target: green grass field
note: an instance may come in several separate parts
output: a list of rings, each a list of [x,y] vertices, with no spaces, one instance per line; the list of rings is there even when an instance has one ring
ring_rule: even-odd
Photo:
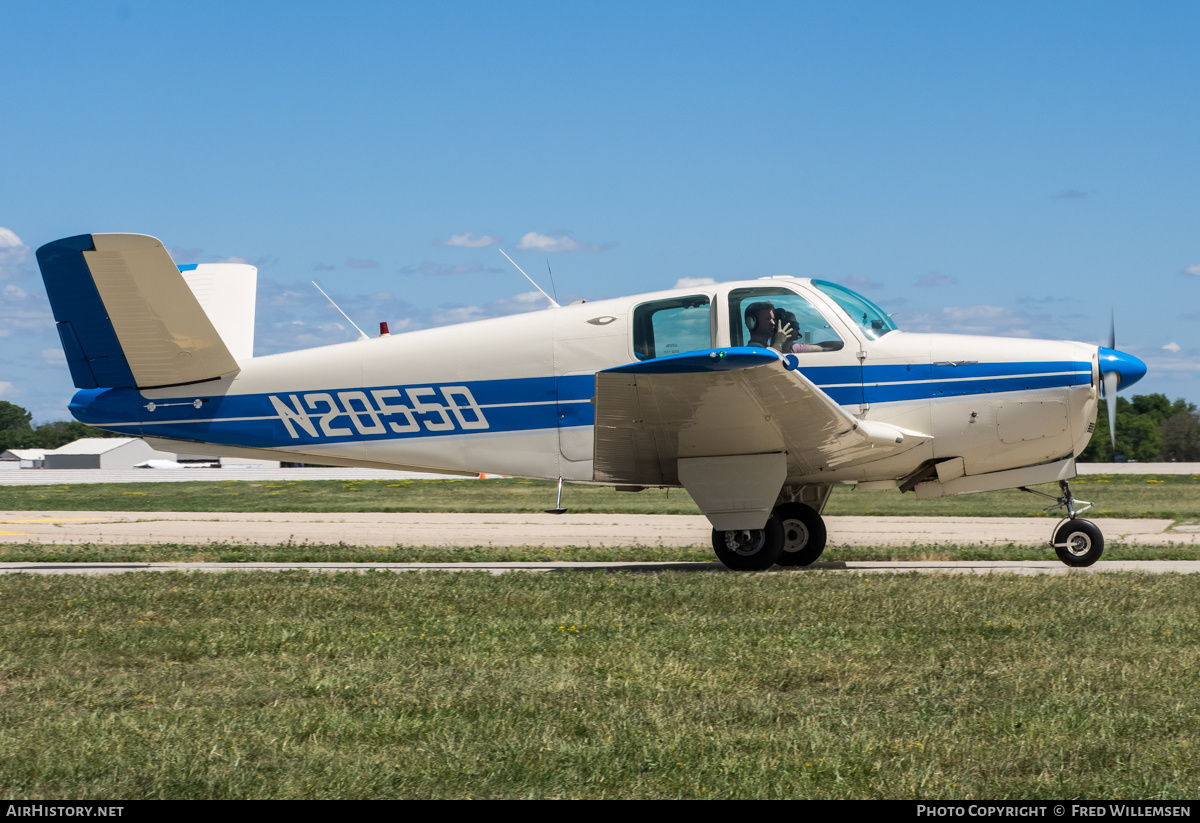
[[[595,547],[587,546],[484,546],[438,547],[400,545],[370,546],[307,544],[239,544],[217,543],[202,545],[161,543],[149,544],[72,544],[0,543],[0,562],[195,562],[370,563],[551,562],[568,561],[639,562],[652,561],[717,562],[710,544],[679,547],[647,546]],[[987,561],[1056,560],[1048,544],[1028,545],[927,545],[916,542],[906,546],[831,546],[821,555],[821,561]],[[1200,560],[1200,549],[1186,545],[1143,546],[1113,542],[1107,544],[1101,562],[1115,560]]]
[[[1200,576],[1117,574],[1030,578],[1006,577],[575,573],[491,575],[435,572],[419,574],[148,574],[101,578],[0,576],[0,795],[11,799],[503,797],[789,798],[1195,798],[1200,792],[1200,652],[1194,629]]]
[[[554,482],[517,479],[496,479],[484,481],[456,480],[221,482],[0,486],[0,511],[69,511],[390,512],[531,512],[553,507],[555,500]],[[1200,476],[1092,475],[1071,482],[1078,497],[1098,503],[1092,516],[1200,519]],[[992,492],[924,501],[898,491],[860,492],[844,485],[835,488],[825,512],[831,515],[871,515],[1038,516],[1049,502],[1018,491]],[[638,493],[619,493],[608,487],[569,485],[564,487],[564,505],[572,511],[671,514],[698,514],[698,509],[683,489],[651,489]],[[1055,485],[1037,487],[1049,493],[1058,493]]]

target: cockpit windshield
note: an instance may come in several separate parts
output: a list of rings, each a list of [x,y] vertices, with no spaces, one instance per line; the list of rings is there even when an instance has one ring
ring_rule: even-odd
[[[811,284],[830,298],[842,308],[853,322],[858,325],[869,339],[876,340],[891,331],[897,330],[897,326],[892,322],[891,318],[872,302],[853,291],[832,282],[813,279]]]

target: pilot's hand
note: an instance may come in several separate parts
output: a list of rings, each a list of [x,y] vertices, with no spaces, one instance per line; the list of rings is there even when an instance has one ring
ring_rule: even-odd
[[[792,335],[792,327],[790,323],[781,323],[777,328],[772,342],[773,347],[782,352],[784,351],[787,344]]]

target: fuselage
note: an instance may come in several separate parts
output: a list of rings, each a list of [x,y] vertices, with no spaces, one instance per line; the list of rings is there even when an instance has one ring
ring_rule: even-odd
[[[904,453],[814,477],[788,477],[788,484],[887,481],[906,477],[928,462],[960,457],[964,474],[977,475],[1059,460],[1080,453],[1090,438],[1098,410],[1100,349],[1076,342],[902,332],[837,292],[801,278],[771,278],[640,295],[249,359],[235,376],[177,388],[84,390],[77,394],[70,409],[81,422],[157,440],[207,444],[207,450],[336,465],[415,468],[441,472],[492,473],[593,482],[595,373],[629,363],[687,351],[753,345],[746,307],[764,302],[795,312],[797,369],[855,417],[931,434],[933,438]]]

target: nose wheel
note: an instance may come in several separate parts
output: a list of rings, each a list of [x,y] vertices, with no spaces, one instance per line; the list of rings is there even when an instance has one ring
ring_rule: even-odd
[[[1099,559],[1103,551],[1104,539],[1100,529],[1090,521],[1082,519],[1066,519],[1056,527],[1052,540],[1055,551],[1059,559],[1068,566],[1077,567],[1091,566]]]
[[[1051,539],[1051,543],[1059,559],[1065,564],[1072,567],[1084,567],[1091,566],[1100,559],[1104,548],[1103,534],[1093,522],[1079,518],[1080,514],[1093,507],[1093,503],[1074,499],[1067,481],[1059,481],[1061,495],[1056,498],[1050,495],[1024,487],[1020,490],[1055,500],[1055,504],[1046,508],[1046,512],[1064,507],[1069,515],[1055,526]]]

